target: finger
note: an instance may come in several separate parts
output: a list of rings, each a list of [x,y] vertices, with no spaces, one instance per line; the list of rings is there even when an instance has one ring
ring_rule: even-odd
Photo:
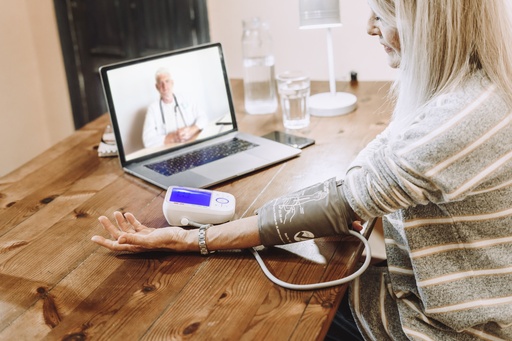
[[[117,240],[121,234],[121,232],[118,227],[111,222],[110,219],[104,216],[99,216],[98,220],[103,227],[113,238]]]
[[[124,234],[118,239],[118,243],[121,245],[131,245],[141,249],[151,249],[152,247],[150,242],[148,241],[147,236],[135,234]]]
[[[138,221],[132,213],[127,212],[124,215],[127,221],[132,225],[134,230],[137,232],[141,231],[141,230],[145,229],[145,226],[139,221]]]
[[[179,131],[179,138],[182,140],[187,139],[189,136],[188,130],[185,128]]]
[[[363,226],[362,226],[360,221],[355,221],[353,222],[352,223],[352,228],[357,231],[359,232],[363,230]]]
[[[124,215],[120,212],[117,211],[113,213],[116,220],[116,222],[120,230],[124,232],[133,233],[135,230],[131,224],[127,221]]]
[[[101,236],[96,235],[91,238],[91,240],[97,244],[106,248],[112,251],[123,251],[136,252],[140,252],[144,251],[144,249],[134,245],[128,244],[120,244],[115,240],[107,239]]]
[[[114,241],[110,239],[107,239],[101,236],[96,235],[92,237],[91,240],[97,244],[98,244],[109,249],[114,250]]]

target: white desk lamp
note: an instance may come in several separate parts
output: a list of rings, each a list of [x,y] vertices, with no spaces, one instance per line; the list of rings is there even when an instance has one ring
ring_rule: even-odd
[[[342,26],[340,18],[339,0],[300,0],[300,29],[309,29],[326,28],[327,32],[327,45],[330,92],[317,94],[310,96],[309,101],[310,114],[314,116],[322,116],[326,117],[342,115],[351,112],[356,109],[357,98],[352,94],[341,92],[336,92],[336,84],[334,70],[332,40],[331,28]]]

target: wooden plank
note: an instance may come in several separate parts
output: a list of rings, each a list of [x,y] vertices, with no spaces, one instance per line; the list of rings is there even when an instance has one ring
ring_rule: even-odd
[[[51,147],[22,166],[14,170],[10,173],[0,178],[0,191],[3,191],[14,184],[18,184],[18,188],[23,187],[32,188],[33,183],[28,183],[26,177],[44,167],[52,164],[57,159],[64,155],[68,154],[71,149],[81,144],[92,135],[98,139],[92,149],[96,150],[101,137],[104,127],[110,122],[108,117],[105,115],[99,119],[90,123],[72,135]],[[37,175],[42,177],[40,181],[35,181],[36,184],[41,183],[46,173],[42,173]],[[4,207],[5,199],[0,202],[0,208]],[[23,180],[23,184],[19,183]],[[2,199],[1,194],[0,199]]]
[[[60,151],[55,155],[53,148],[42,155],[49,154],[51,162],[42,164],[38,162],[30,163],[28,168],[34,170],[25,176],[22,181],[9,182],[20,172],[14,172],[0,180],[4,184],[0,198],[0,218],[2,222],[0,229],[0,235],[45,207],[48,204],[64,193],[75,183],[92,175],[90,180],[95,179],[100,180],[103,175],[110,177],[111,173],[120,176],[122,172],[116,159],[100,160],[94,147],[98,145],[100,134],[94,130],[84,130],[76,133],[77,139],[81,143],[56,149]],[[66,139],[58,145],[66,145]]]
[[[0,322],[0,331],[18,317],[21,312],[17,307],[29,308],[39,297],[39,291],[47,292],[72,271],[92,253],[98,246],[90,241],[93,234],[104,233],[98,227],[97,217],[102,214],[111,212],[115,210],[134,209],[153,199],[161,191],[140,191],[136,186],[128,186],[125,178],[120,178],[73,210],[57,211],[57,223],[46,225],[44,219],[33,228],[34,224],[27,223],[32,230],[32,237],[27,243],[3,255],[1,266],[2,286],[9,288],[16,287],[16,290],[3,290],[0,294],[0,302],[10,302],[10,306],[0,305],[0,314],[3,318]],[[2,244],[10,242],[2,237]],[[49,205],[58,205],[58,201]]]
[[[120,255],[115,258],[116,268],[108,274],[107,278],[90,286],[91,292],[78,303],[67,318],[61,321],[47,336],[51,339],[59,339],[71,336],[110,340],[115,339],[139,339],[146,331],[166,306],[180,296],[184,286],[188,284],[188,278],[194,274],[203,259],[199,255],[194,258],[174,255],[167,253],[148,253],[133,255]],[[111,254],[106,254],[104,259],[113,258]]]
[[[265,295],[268,285],[263,277],[256,277],[259,270],[249,255],[221,253],[204,260],[204,264],[181,293],[177,300],[167,307],[142,340],[157,339],[179,339],[189,337],[200,339],[237,339],[243,331],[243,326],[250,321],[251,316],[257,309]],[[233,306],[243,310],[243,316],[237,315],[236,322],[232,326],[225,321],[231,318],[234,311]],[[243,278],[252,278],[252,285],[248,286],[245,281],[239,281]]]

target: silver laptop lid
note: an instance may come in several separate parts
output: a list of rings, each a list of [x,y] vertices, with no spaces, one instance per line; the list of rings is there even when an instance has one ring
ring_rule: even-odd
[[[231,96],[230,85],[226,70],[221,43],[212,43],[122,62],[101,67],[100,72],[103,87],[116,138],[120,162],[123,167],[133,162],[137,162],[237,131],[237,124]],[[162,136],[169,132],[188,129],[189,135],[194,131],[193,126],[199,126],[200,132],[190,137],[184,133],[173,142],[164,144]],[[172,87],[172,99],[169,95],[168,86]]]

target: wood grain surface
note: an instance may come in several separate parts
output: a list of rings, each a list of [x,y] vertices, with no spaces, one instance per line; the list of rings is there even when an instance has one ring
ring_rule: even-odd
[[[311,291],[297,291],[281,288],[267,279],[248,250],[215,253],[205,258],[198,254],[152,253],[136,254],[111,252],[89,241],[94,234],[105,234],[97,221],[98,215],[110,215],[116,210],[132,212],[147,225],[159,228],[167,225],[161,211],[165,191],[124,173],[116,158],[98,158],[97,146],[110,117],[103,115],[16,170],[0,179],[0,340],[263,340],[322,340],[345,290],[346,285]],[[358,152],[388,124],[392,106],[385,100],[390,84],[383,82],[361,82],[356,84],[338,83],[338,90],[354,93],[358,98],[358,110],[347,115],[329,118],[312,117],[310,127],[299,134],[316,139],[316,144],[303,150],[301,156],[213,187],[234,194],[237,200],[236,218],[252,215],[256,209],[270,199],[333,177],[341,178]],[[348,237],[331,237],[261,250],[261,254],[270,270],[282,280],[302,284],[337,279],[350,273],[357,264],[362,248],[356,239]],[[244,114],[242,81],[232,80],[232,90],[240,130],[257,135],[283,129],[280,113],[265,115]],[[328,91],[328,82],[312,82],[312,93]]]

